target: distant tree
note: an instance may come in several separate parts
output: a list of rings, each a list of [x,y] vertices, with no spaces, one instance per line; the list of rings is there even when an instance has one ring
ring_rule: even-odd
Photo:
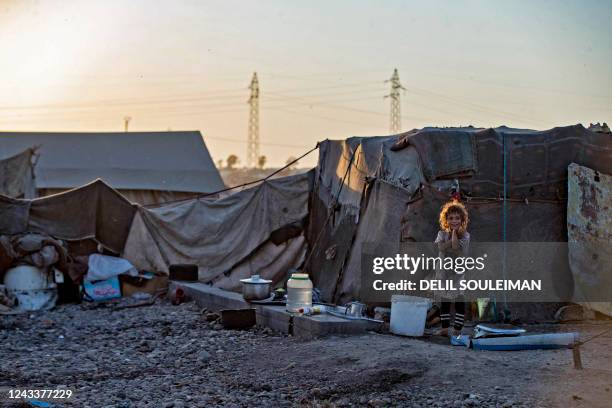
[[[227,166],[227,168],[232,169],[233,169],[236,164],[237,166],[237,164],[239,160],[237,156],[233,154],[230,154],[226,160]]]
[[[261,169],[263,169],[266,163],[267,159],[265,155],[261,155],[263,156],[259,156],[258,161],[258,167]]]
[[[298,166],[296,165],[300,162],[291,163],[297,159],[293,156],[290,156],[286,161],[286,165],[288,165],[288,169],[294,169]]]

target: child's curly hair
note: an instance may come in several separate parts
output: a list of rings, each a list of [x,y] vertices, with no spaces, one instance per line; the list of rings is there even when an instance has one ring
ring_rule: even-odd
[[[467,226],[469,222],[468,212],[465,206],[460,202],[456,200],[452,200],[444,204],[441,209],[439,216],[439,224],[441,229],[447,232],[450,232],[450,228],[447,221],[448,214],[454,213],[459,214],[461,218],[461,226],[458,232],[461,236],[467,230]]]

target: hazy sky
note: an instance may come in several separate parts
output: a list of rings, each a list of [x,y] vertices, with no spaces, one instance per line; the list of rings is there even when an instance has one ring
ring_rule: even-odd
[[[396,66],[406,91],[401,97],[403,130],[430,125],[510,126],[543,129],[554,126],[612,120],[612,1],[306,1],[54,0],[0,0],[0,130],[121,131],[124,116],[131,116],[130,130],[201,130],[215,161],[236,153],[244,164],[248,116],[248,86],[252,73],[257,70],[261,85],[260,148],[271,166],[283,164],[289,156],[297,156],[322,139],[366,135],[381,135],[389,133],[389,100],[383,98],[390,86],[384,82]],[[314,165],[315,156],[301,164]]]

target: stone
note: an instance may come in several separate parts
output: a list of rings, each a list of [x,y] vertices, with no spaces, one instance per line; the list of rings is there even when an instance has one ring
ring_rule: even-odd
[[[573,304],[564,306],[558,309],[554,316],[556,321],[561,322],[579,321],[593,319],[595,318],[595,312],[592,310],[584,308],[580,305],[576,304]]]
[[[211,358],[212,357],[210,353],[205,350],[200,350],[202,351],[198,352],[197,357],[198,362],[203,363],[204,363],[208,362]]]

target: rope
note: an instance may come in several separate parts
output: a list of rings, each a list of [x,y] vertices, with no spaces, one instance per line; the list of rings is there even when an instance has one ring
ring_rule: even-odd
[[[148,208],[157,207],[169,204],[188,201],[207,197],[219,194],[228,191],[258,183],[265,181],[296,163],[300,160],[319,148],[319,143],[317,143],[315,147],[289,163],[288,163],[283,167],[275,171],[263,178],[238,185],[230,187],[225,188],[214,192],[209,193],[205,193],[181,199],[167,201],[159,203],[144,205],[141,207]]]
[[[307,258],[304,263],[305,266],[308,266],[310,260],[315,251],[315,249],[319,242],[328,223],[335,211],[335,208],[338,202],[340,194],[343,188],[346,179],[352,166],[353,161],[355,156],[356,150],[354,150],[352,154],[348,165],[344,175],[341,182],[340,186],[336,195],[332,201],[331,205],[331,209],[312,246],[309,254]]]
[[[602,332],[587,339],[588,340],[580,341],[579,340],[578,345],[582,345],[609,332],[612,331],[612,328],[611,328]]]
[[[503,201],[512,202],[523,203],[528,204],[532,202],[535,203],[565,204],[567,197],[561,200],[543,199],[530,199],[526,197],[524,198],[516,198],[490,197],[468,196],[464,196],[463,199],[468,202],[475,204],[483,204],[499,202],[505,202]]]
[[[508,204],[507,195],[508,184],[507,175],[507,149],[506,134],[502,133],[503,161],[503,199],[503,225],[502,236],[503,240],[502,269],[502,278],[506,281],[506,271],[507,249],[506,243],[507,239],[507,202]],[[505,318],[508,311],[507,299],[507,295],[505,291],[503,292],[504,314]]]

